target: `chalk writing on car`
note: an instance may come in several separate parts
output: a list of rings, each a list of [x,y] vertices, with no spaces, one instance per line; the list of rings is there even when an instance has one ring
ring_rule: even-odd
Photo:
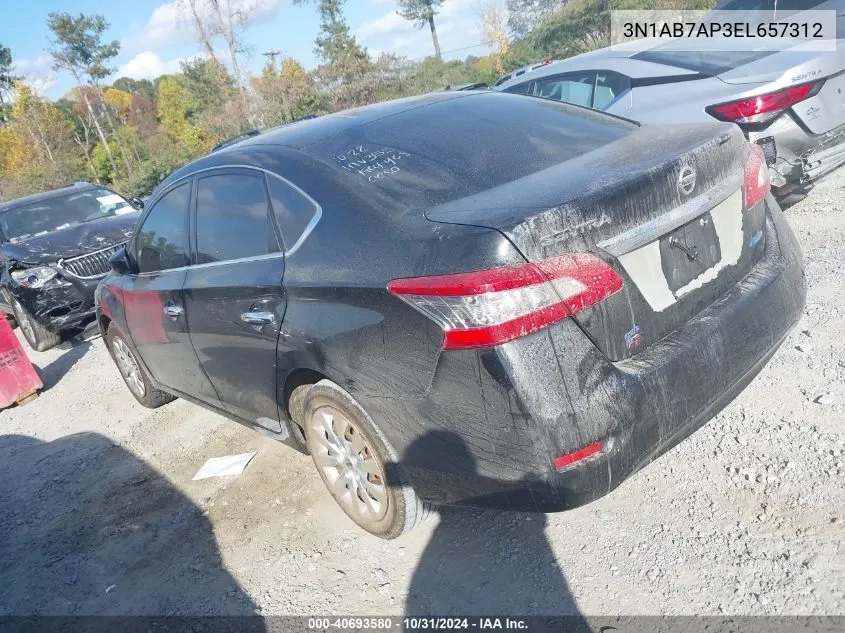
[[[370,182],[376,182],[401,171],[398,164],[410,156],[408,152],[387,146],[356,145],[341,153],[335,155],[334,159],[342,168],[366,178]]]

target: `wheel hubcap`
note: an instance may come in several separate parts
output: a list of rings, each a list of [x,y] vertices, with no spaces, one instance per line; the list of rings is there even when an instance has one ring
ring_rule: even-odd
[[[141,397],[145,396],[145,387],[140,368],[133,354],[126,344],[119,338],[113,338],[113,351],[117,365],[127,385],[136,396]]]
[[[373,524],[384,518],[388,509],[388,499],[382,468],[359,428],[337,409],[326,405],[316,410],[310,421],[310,435],[316,440],[311,448],[312,456],[332,494],[344,510],[358,523]]]

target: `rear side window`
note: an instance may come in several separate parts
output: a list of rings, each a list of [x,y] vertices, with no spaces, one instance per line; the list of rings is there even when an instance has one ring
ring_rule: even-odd
[[[528,81],[508,88],[504,90],[504,92],[518,94],[528,94],[531,83],[532,82]]]
[[[273,210],[280,228],[285,249],[290,250],[295,247],[318,212],[318,206],[313,201],[287,182],[268,174],[267,182]]]
[[[605,108],[613,103],[625,92],[630,88],[630,80],[628,77],[611,72],[600,72],[597,73],[592,107],[600,110]]]
[[[197,263],[201,264],[263,255],[279,251],[278,242],[270,219],[263,175],[231,174],[208,175],[198,180],[196,221],[197,243]]]
[[[536,80],[535,95],[541,97],[585,107],[592,107],[593,89],[596,74],[595,73],[572,74],[546,79]]]
[[[184,183],[169,192],[156,202],[144,221],[138,233],[135,243],[135,256],[140,273],[160,271],[189,265],[188,248],[188,204],[190,196],[190,183]]]

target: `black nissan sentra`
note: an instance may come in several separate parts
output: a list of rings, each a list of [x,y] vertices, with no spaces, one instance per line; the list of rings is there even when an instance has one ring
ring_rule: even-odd
[[[171,175],[153,194],[128,246],[111,258],[114,271],[98,288],[99,323],[115,362],[136,399],[152,408],[181,396],[308,451],[331,494],[354,521],[374,534],[390,539],[412,528],[433,504],[479,505],[528,511],[559,511],[597,499],[706,422],[752,381],[800,317],[806,294],[802,260],[796,240],[769,189],[764,154],[729,123],[655,128],[569,105],[522,96],[486,92],[445,92],[348,111],[271,130],[202,158]]]

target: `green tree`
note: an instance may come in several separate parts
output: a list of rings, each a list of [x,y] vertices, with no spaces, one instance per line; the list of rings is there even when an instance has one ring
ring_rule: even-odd
[[[10,49],[0,43],[0,124],[5,120],[4,111],[17,79],[12,73],[12,57]]]
[[[414,23],[417,28],[423,28],[427,25],[430,29],[436,57],[440,59],[442,58],[440,46],[435,25],[434,18],[443,2],[443,0],[398,0],[399,7],[398,12],[403,18]]]
[[[80,85],[88,85],[92,87],[100,107],[96,114],[88,94],[84,96],[86,107],[90,110],[92,121],[115,174],[118,170],[108,140],[98,117],[103,116],[119,149],[127,172],[131,172],[131,166],[126,150],[118,138],[100,87],[100,82],[115,71],[108,63],[119,53],[120,46],[117,40],[103,42],[103,35],[110,25],[102,15],[88,16],[81,14],[75,17],[63,12],[53,12],[48,15],[47,24],[53,34],[51,45],[47,50],[53,58],[53,69],[69,71]]]
[[[216,59],[208,58],[196,58],[181,63],[181,83],[192,96],[197,112],[203,112],[219,108],[227,101],[236,96],[237,88],[235,80],[223,64]]]
[[[518,38],[524,37],[545,19],[551,16],[565,5],[570,0],[507,0],[506,4],[508,16],[507,24],[512,34]]]
[[[141,96],[151,100],[155,98],[156,92],[156,88],[150,80],[144,79],[139,80],[125,77],[121,77],[113,82],[112,87],[135,96]]]
[[[314,79],[296,59],[285,58],[278,69],[273,62],[268,62],[262,70],[260,77],[254,79],[252,85],[260,99],[262,124],[269,127],[277,126],[304,115],[320,112],[323,108],[315,91]]]
[[[199,155],[208,150],[211,144],[206,134],[199,128],[189,121],[189,116],[196,106],[190,94],[176,77],[166,77],[159,83],[158,92],[158,113],[161,124],[168,138],[191,157]]]

